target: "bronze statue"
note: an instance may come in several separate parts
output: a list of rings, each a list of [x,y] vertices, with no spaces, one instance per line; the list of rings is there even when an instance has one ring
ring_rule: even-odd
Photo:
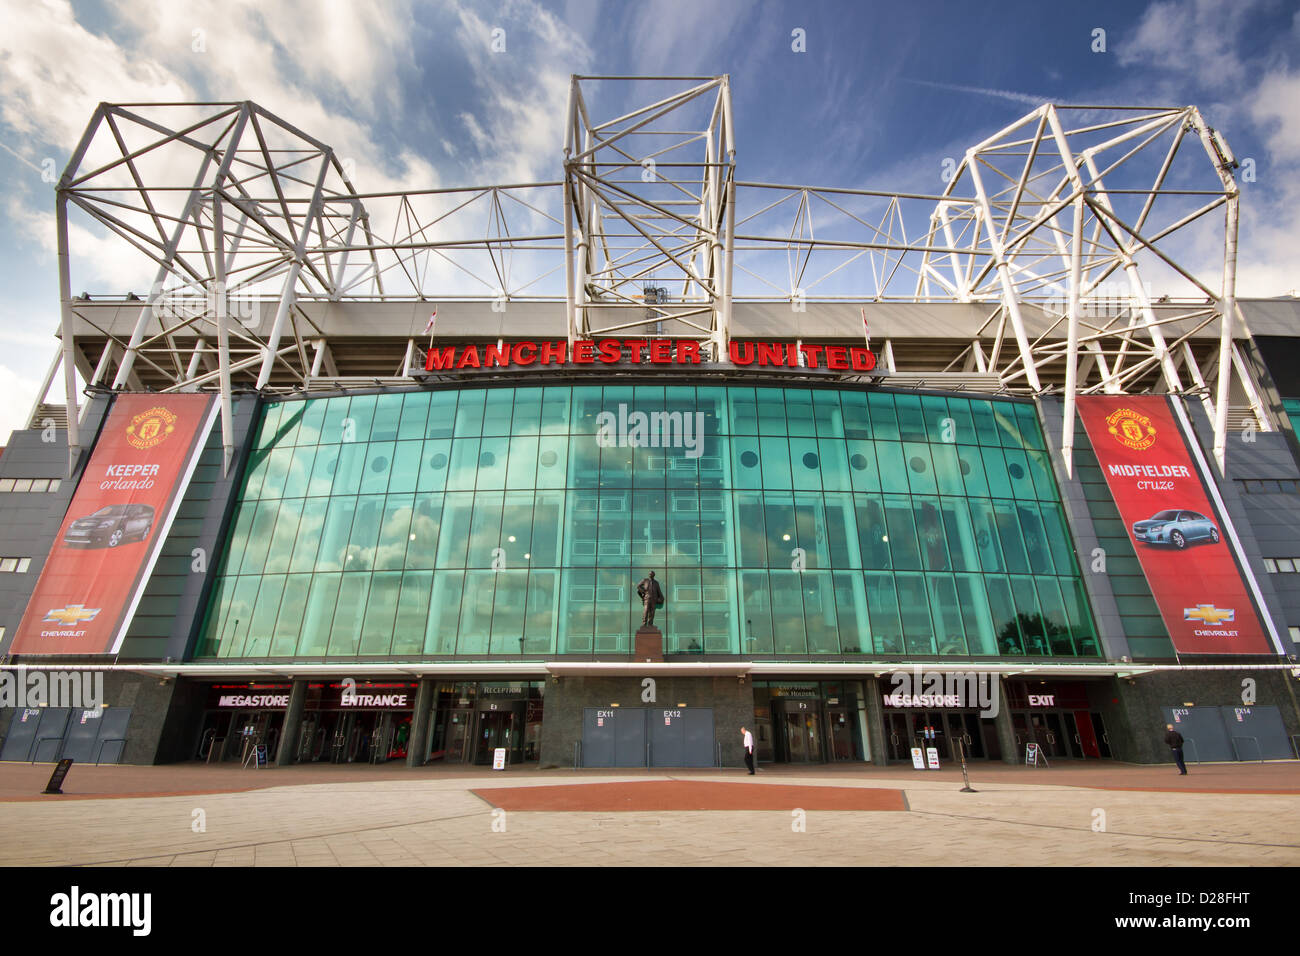
[[[637,594],[642,600],[644,609],[642,626],[652,626],[656,609],[665,603],[663,592],[659,584],[655,579],[655,571],[648,571],[648,577],[641,580],[637,586]]]

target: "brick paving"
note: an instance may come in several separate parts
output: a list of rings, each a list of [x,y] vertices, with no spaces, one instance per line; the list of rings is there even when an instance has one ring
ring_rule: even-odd
[[[521,768],[495,773],[484,768],[309,767],[257,770],[184,764],[161,767],[72,767],[63,796],[38,797],[51,767],[0,763],[0,865],[198,866],[839,865],[1229,865],[1300,865],[1300,835],[1277,822],[1300,814],[1300,764],[1196,765],[1186,778],[1168,768],[1097,764],[1045,770],[982,764],[971,773],[976,793],[961,793],[959,772],[862,767],[765,768],[753,778],[741,770],[580,772]],[[614,809],[606,802],[564,812],[494,808],[527,788],[591,788],[591,797],[645,786],[727,791],[729,802],[753,794],[749,808],[704,810]],[[869,798],[902,799],[906,812],[817,809],[841,790],[878,791]]]

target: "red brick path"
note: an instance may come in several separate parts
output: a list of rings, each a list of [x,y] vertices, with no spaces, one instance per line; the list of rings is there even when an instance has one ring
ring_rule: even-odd
[[[769,810],[789,811],[795,808],[810,810],[899,811],[907,810],[902,791],[879,788],[858,788],[761,784],[750,782],[722,783],[706,781],[670,780],[505,788],[488,788],[471,791],[491,805],[510,811],[571,811],[594,812],[628,811]]]

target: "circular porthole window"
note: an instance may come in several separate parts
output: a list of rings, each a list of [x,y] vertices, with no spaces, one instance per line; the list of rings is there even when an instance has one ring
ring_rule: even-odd
[[[748,468],[752,468],[758,464],[758,455],[752,451],[745,451],[740,455],[740,460],[743,465]]]
[[[479,467],[485,468],[489,468],[495,465],[495,455],[490,452],[484,452],[480,455],[479,462]]]
[[[809,469],[817,469],[819,462],[818,456],[815,453],[809,452],[802,457],[803,464]]]
[[[552,450],[547,450],[542,453],[540,457],[540,461],[543,466],[548,468],[553,466],[557,463],[558,457],[556,453]]]
[[[1018,480],[1024,478],[1025,474],[1023,467],[1017,463],[1013,463],[1008,466],[1008,471],[1013,478]]]
[[[920,456],[913,456],[909,461],[909,467],[915,472],[919,474],[927,471],[927,464]]]
[[[860,454],[855,454],[850,457],[850,464],[853,469],[861,471],[866,469],[868,467],[868,463],[866,457]]]
[[[372,471],[376,473],[382,473],[388,466],[388,458],[380,456],[372,460],[370,467]]]
[[[961,472],[964,476],[971,474],[971,465],[964,459],[959,459],[959,463]]]
[[[431,467],[435,470],[441,470],[447,465],[448,459],[446,455],[441,453],[437,453],[430,460]]]

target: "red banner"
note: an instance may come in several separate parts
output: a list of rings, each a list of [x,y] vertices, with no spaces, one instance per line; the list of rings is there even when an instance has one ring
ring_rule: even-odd
[[[1208,498],[1202,478],[1167,399],[1162,396],[1079,396],[1077,408],[1177,653],[1188,654],[1277,654],[1261,623],[1229,544],[1233,537]]]
[[[116,653],[123,638],[212,421],[215,405],[210,395],[118,395],[76,491],[9,652],[16,654],[85,654]]]

